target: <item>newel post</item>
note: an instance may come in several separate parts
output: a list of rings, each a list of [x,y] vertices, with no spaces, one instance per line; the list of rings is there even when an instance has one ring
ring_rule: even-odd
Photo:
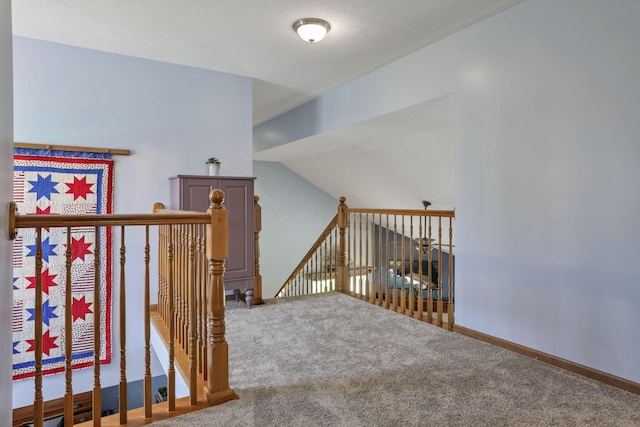
[[[259,235],[261,231],[261,207],[259,204],[259,196],[254,196],[254,273],[254,300],[253,304],[256,305],[264,304],[264,301],[262,297],[262,278],[260,272],[260,252]]]
[[[339,230],[338,255],[336,271],[336,291],[348,293],[349,289],[348,282],[349,284],[349,276],[346,253],[346,228],[348,228],[348,215],[347,211],[348,207],[345,203],[346,199],[344,196],[339,198],[340,202],[338,209],[337,222]]]
[[[222,204],[224,197],[224,192],[220,190],[213,190],[210,194],[211,204],[207,212],[211,217],[211,224],[207,225],[206,252],[208,263],[208,278],[209,282],[207,298],[208,340],[207,352],[208,368],[207,384],[204,391],[209,404],[217,404],[238,398],[229,387],[228,356],[228,345],[225,339],[224,305],[225,301],[223,276],[224,272],[224,262],[228,255],[228,212]]]

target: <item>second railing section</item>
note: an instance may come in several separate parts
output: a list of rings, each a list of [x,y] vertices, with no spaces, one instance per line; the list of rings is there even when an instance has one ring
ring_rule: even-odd
[[[280,297],[335,291],[339,291],[415,318],[452,329],[454,321],[455,276],[454,210],[416,210],[351,208],[346,205],[346,198],[341,198],[337,214],[313,245],[276,295]]]

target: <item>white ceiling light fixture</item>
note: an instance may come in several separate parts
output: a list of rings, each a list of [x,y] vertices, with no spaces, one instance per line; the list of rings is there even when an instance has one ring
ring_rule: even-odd
[[[331,27],[327,21],[316,18],[305,18],[297,20],[293,25],[293,28],[303,40],[309,43],[315,43],[323,39]]]

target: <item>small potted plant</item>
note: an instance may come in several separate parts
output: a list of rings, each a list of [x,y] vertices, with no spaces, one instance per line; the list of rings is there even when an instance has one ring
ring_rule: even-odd
[[[212,176],[218,176],[221,162],[215,157],[212,157],[208,159],[206,163],[209,167],[209,175]]]

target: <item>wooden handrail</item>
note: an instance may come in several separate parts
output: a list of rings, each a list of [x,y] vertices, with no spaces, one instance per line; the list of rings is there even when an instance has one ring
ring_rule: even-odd
[[[347,213],[352,214],[371,214],[396,215],[438,217],[442,217],[455,218],[455,210],[438,210],[394,209],[383,209],[361,208],[346,208]]]
[[[14,239],[19,228],[53,227],[120,226],[147,225],[184,224],[207,224],[211,221],[208,213],[162,210],[155,214],[112,214],[90,215],[19,215],[16,202],[9,202],[9,239]]]

